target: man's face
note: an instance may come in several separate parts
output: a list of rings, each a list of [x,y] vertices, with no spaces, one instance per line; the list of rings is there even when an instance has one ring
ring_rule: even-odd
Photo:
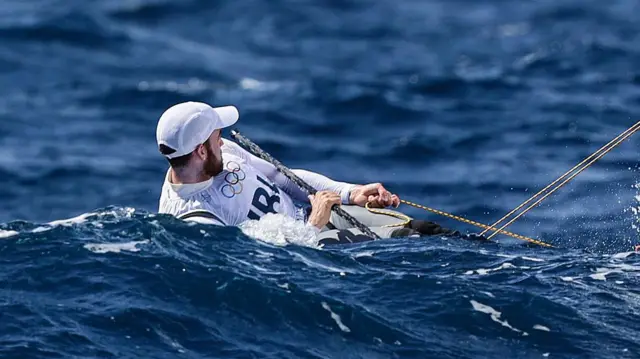
[[[221,151],[221,147],[223,143],[221,136],[222,130],[219,129],[213,132],[209,139],[208,144],[205,144],[206,158],[203,165],[203,170],[205,174],[212,177],[222,172],[223,168],[223,163]]]

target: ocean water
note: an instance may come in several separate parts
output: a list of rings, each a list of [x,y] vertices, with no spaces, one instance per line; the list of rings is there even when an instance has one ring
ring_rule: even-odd
[[[320,248],[296,224],[271,216],[242,228],[193,225],[156,213],[160,188],[167,165],[155,146],[155,124],[165,108],[187,99],[240,108],[238,130],[289,167],[317,171],[335,179],[359,183],[380,182],[402,198],[490,225],[640,119],[640,3],[633,1],[449,1],[277,0],[273,1],[135,0],[107,1],[5,0],[0,5],[0,173],[4,184],[0,190],[0,358],[636,358],[640,356],[640,254],[633,249],[640,241],[640,200],[638,148],[640,138],[632,136],[517,221],[508,230],[553,244],[554,248],[537,247],[503,235],[491,243],[452,238],[397,239]],[[481,229],[402,204],[399,210],[470,234]]]

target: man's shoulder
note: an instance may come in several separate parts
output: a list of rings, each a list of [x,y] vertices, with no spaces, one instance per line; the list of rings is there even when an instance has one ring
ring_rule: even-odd
[[[230,140],[222,138],[223,146],[222,144],[221,149],[222,153],[239,157],[239,158],[246,159],[249,154],[246,150],[236,143]]]
[[[241,148],[237,143],[231,140],[225,138],[221,138],[222,140],[223,146],[222,144],[221,148],[230,147],[237,147]]]

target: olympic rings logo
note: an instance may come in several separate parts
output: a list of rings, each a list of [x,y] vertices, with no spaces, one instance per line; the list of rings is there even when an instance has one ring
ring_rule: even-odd
[[[221,188],[222,195],[228,198],[232,198],[236,195],[240,194],[243,190],[243,186],[242,182],[246,177],[246,173],[243,171],[238,163],[233,161],[230,161],[226,163],[226,168],[228,172],[225,176],[224,179],[226,183]]]
[[[228,171],[234,172],[238,172],[238,171],[242,172],[242,170],[240,166],[237,162],[233,161],[229,161],[226,165]]]
[[[223,195],[224,196],[228,198],[232,198],[236,195],[242,193],[243,187],[241,182],[238,183],[234,185],[230,184],[227,184],[223,185],[221,191]]]

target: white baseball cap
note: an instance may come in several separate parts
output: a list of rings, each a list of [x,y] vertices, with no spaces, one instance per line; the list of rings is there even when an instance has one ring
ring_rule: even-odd
[[[162,154],[169,159],[179,157],[191,153],[199,145],[205,142],[215,130],[231,126],[236,123],[239,117],[238,111],[235,106],[213,107],[205,103],[197,102],[184,102],[175,105],[166,110],[159,119],[156,132],[157,143],[161,150]]]

